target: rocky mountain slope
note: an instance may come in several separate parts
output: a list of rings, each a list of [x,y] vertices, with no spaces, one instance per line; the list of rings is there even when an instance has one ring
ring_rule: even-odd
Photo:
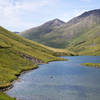
[[[49,21],[40,26],[33,28],[30,29],[20,33],[20,34],[26,38],[27,38],[31,40],[35,40],[36,41],[44,44],[44,36],[49,33],[51,32],[56,28],[62,25],[63,23],[64,25],[64,22],[58,19],[54,19],[54,20]]]
[[[57,48],[69,48],[69,49],[77,52],[83,55],[83,54],[90,55],[100,55],[100,50],[99,46],[100,42],[99,43],[100,39],[100,9],[95,9],[97,10],[93,10],[85,12],[79,16],[72,19],[66,23],[65,23],[58,27],[54,28],[53,29],[52,31],[48,32],[47,32],[44,34],[40,32],[35,35],[32,32],[32,31],[28,33],[29,32],[22,33],[21,35],[29,39],[37,41],[48,46],[54,47]],[[42,36],[39,39],[38,37],[37,39],[38,35]],[[26,34],[30,36],[31,37],[27,37]],[[35,38],[32,38],[33,37]]]

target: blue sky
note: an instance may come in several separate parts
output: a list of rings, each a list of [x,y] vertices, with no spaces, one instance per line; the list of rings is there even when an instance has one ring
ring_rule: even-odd
[[[100,7],[100,0],[0,0],[0,25],[8,29],[8,30],[15,31],[22,31],[27,29],[33,27],[40,25],[47,21],[57,18],[58,18],[66,22],[72,18],[77,16],[83,13],[83,12],[95,9],[99,9]]]

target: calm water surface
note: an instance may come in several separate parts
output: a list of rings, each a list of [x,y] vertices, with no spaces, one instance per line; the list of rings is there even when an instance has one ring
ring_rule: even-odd
[[[85,67],[79,64],[89,62],[100,63],[100,56],[75,56],[71,57],[67,56],[63,58],[69,58],[69,61],[59,61],[51,62],[48,64],[39,65],[39,68],[35,70],[33,70],[20,76],[19,78],[20,80],[15,83],[13,88],[6,92],[10,96],[18,98],[22,100],[100,100],[100,68],[90,67]]]

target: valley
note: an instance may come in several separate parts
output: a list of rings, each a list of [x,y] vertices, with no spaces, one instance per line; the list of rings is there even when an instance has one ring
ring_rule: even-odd
[[[94,9],[96,10],[87,11],[80,15],[76,17],[75,17],[67,22],[61,20],[57,18],[49,21],[39,26],[31,28],[22,32],[18,32],[16,31],[12,32],[8,30],[1,26],[0,27],[0,100],[16,100],[16,98],[23,100],[33,100],[35,97],[35,100],[66,100],[67,96],[70,100],[75,100],[75,97],[77,100],[81,100],[81,96],[83,100],[99,100],[100,87],[99,85],[100,83],[99,74],[100,68],[99,70],[100,64],[100,9]],[[21,81],[20,82],[16,81],[17,79],[21,79]],[[22,75],[23,72],[27,72]],[[62,97],[64,99],[58,99]],[[40,89],[44,90],[42,91],[42,93]],[[62,92],[63,89],[67,89],[63,91]],[[31,83],[32,89],[30,86]],[[22,88],[18,88],[18,86],[20,87]],[[26,94],[28,95],[26,98]],[[54,98],[54,94],[56,95]],[[21,91],[26,90],[23,92]],[[33,79],[34,81],[31,80]],[[57,92],[60,91],[59,93]]]

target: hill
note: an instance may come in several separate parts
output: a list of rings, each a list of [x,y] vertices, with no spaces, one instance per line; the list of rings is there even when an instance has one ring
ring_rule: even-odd
[[[51,48],[40,44],[26,39],[11,32],[7,30],[2,27],[0,27],[0,91],[2,91],[6,89],[7,88],[12,86],[12,81],[16,80],[18,76],[19,76],[22,71],[24,71],[32,69],[38,68],[37,64],[41,64],[46,63],[50,61],[60,60],[64,60],[63,58],[55,57],[57,56],[70,54],[72,55],[75,53],[68,51],[67,52],[64,50]],[[0,100],[12,100],[14,99],[9,99],[9,97],[4,94],[5,93],[0,92]]]
[[[23,34],[20,35],[23,35],[25,37],[25,34],[29,34],[28,35],[35,37],[34,38],[26,37],[26,38],[34,40],[46,45],[49,46],[57,48],[67,48],[76,52],[77,52],[82,55],[100,55],[100,44],[99,46],[100,42],[99,43],[100,39],[100,9],[95,9],[97,10],[93,10],[85,12],[79,16],[72,19],[66,23],[65,23],[58,27],[54,28],[53,29],[53,30],[48,33],[44,34],[43,34],[40,32],[39,34],[43,35],[38,40],[37,35],[38,37],[38,33],[36,33],[36,37],[31,31],[31,33],[27,33],[27,31],[24,35],[24,31]]]
[[[46,34],[51,32],[57,27],[62,26],[60,25],[64,24],[64,22],[58,19],[54,19],[54,20],[49,21],[45,23],[44,24],[34,28],[32,28],[20,33],[20,35],[24,36],[24,37],[29,39],[32,40],[39,42],[44,44],[44,38],[43,38]]]

